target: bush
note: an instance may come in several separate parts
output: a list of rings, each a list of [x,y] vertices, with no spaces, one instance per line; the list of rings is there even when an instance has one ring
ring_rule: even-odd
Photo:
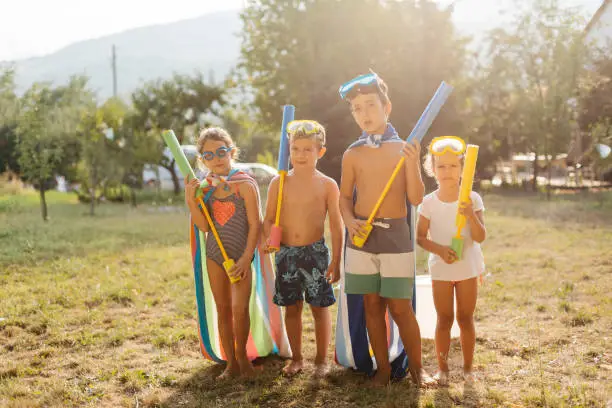
[[[116,186],[109,186],[104,189],[96,189],[95,195],[97,203],[104,201],[122,203],[130,201],[130,189],[126,184],[121,184]],[[84,203],[91,203],[91,195],[86,185],[82,185],[74,192],[77,194],[79,202]]]

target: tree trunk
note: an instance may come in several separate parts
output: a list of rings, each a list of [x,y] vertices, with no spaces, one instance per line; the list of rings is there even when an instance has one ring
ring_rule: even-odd
[[[551,188],[552,168],[552,161],[547,159],[548,173],[547,178],[548,176],[547,189],[547,193],[546,191],[547,196],[547,200],[550,201],[551,197]]]
[[[170,169],[168,169],[170,172],[172,179],[174,191],[174,195],[176,196],[180,194],[181,190],[179,179],[176,173],[174,166],[174,161],[172,161],[172,165]]]
[[[535,158],[534,156],[533,173],[533,182],[532,186],[533,192],[537,192],[538,191],[537,182],[537,178],[539,174],[538,155],[538,151],[534,152]]]
[[[156,201],[158,202],[161,198],[161,187],[160,170],[160,166],[155,166],[156,182],[155,181],[156,195]]]
[[[508,155],[511,165],[511,182],[513,186],[517,186],[519,184],[518,177],[515,164],[513,159],[514,153],[514,152],[512,135],[508,127],[507,131],[506,138],[508,145]]]
[[[130,187],[130,196],[131,206],[134,208],[138,207],[137,206],[135,189],[132,187]]]
[[[45,191],[43,187],[42,189],[42,184],[41,182],[41,187],[39,191],[40,198],[41,210],[43,221],[48,221],[48,216],[47,205],[45,195]]]
[[[90,216],[94,216],[95,206],[96,195],[95,192],[95,187],[97,182],[96,177],[96,171],[95,167],[92,167],[91,177],[90,182]]]
[[[179,195],[181,191],[181,188],[178,176],[177,176],[174,165],[175,165],[175,160],[173,159],[168,166],[164,165],[161,166],[165,168],[165,169],[169,171],[173,184],[173,189],[174,195]]]

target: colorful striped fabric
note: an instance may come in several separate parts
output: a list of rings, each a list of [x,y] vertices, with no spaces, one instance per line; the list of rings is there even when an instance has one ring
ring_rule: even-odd
[[[251,324],[247,347],[247,355],[251,360],[273,354],[277,354],[283,357],[290,357],[291,353],[280,308],[272,302],[275,275],[271,255],[264,254],[259,247],[255,252],[254,260],[252,264],[252,290],[250,300],[250,320]],[[191,223],[190,236],[190,242],[194,275],[200,344],[201,352],[205,358],[217,362],[225,362],[225,354],[220,341],[217,319],[217,313],[206,267],[205,233],[199,230],[195,224]]]
[[[339,284],[335,349],[335,360],[339,365],[372,375],[376,369],[376,364],[368,339],[363,301],[363,295],[345,294],[344,289],[344,271],[341,271],[341,279]],[[406,376],[408,365],[408,358],[399,335],[399,330],[387,309],[386,317],[389,358],[392,370],[392,378],[402,378]],[[416,211],[414,207],[409,207],[411,211],[406,222],[410,221],[412,237],[415,237],[415,217]],[[413,291],[412,307],[416,314],[416,284]],[[416,274],[416,260],[414,269]],[[349,239],[347,235],[345,242]]]

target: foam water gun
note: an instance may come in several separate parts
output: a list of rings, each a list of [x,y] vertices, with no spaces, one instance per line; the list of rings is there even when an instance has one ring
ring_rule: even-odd
[[[295,108],[293,105],[285,105],[284,107],[280,140],[278,162],[278,172],[280,177],[276,211],[275,222],[270,231],[270,241],[268,247],[271,252],[275,252],[279,250],[282,237],[282,230],[280,226],[280,217],[281,213],[284,184],[289,167],[289,141],[287,133],[287,125],[294,120]]]
[[[473,182],[474,178],[479,147],[476,145],[467,145],[466,152],[460,187],[459,198],[459,206],[470,201],[470,194],[472,190]],[[463,258],[464,238],[461,233],[467,222],[466,217],[458,212],[456,218],[456,224],[457,230],[456,234],[452,239],[451,247],[456,254],[459,261]]]
[[[201,207],[203,213],[215,238],[224,260],[223,265],[224,268],[229,277],[231,283],[236,283],[241,279],[230,274],[230,272],[236,262],[228,257],[208,210],[203,200],[202,187],[209,185],[205,180],[196,193],[196,197]],[[170,150],[183,176],[191,179],[195,179],[195,174],[188,161],[173,131],[171,130],[162,131],[162,137]]]
[[[406,141],[411,142],[415,140],[421,141],[429,129],[433,121],[452,92],[454,88],[443,81],[428,104]],[[373,228],[373,221],[389,191],[397,175],[402,168],[406,157],[402,157],[395,168],[381,194],[364,226],[360,230],[360,234],[353,236],[353,244],[359,248],[363,247],[369,236]]]

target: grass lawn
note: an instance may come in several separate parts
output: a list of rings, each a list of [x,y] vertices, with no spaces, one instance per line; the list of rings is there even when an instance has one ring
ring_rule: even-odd
[[[483,245],[490,278],[481,289],[477,311],[477,341],[474,366],[481,379],[474,387],[465,387],[460,378],[461,356],[458,340],[453,340],[451,351],[451,387],[416,392],[406,381],[381,390],[369,389],[363,376],[336,366],[327,380],[311,380],[311,368],[294,380],[279,375],[283,362],[276,358],[265,358],[263,375],[252,383],[213,380],[223,369],[201,358],[198,345],[194,287],[188,247],[186,210],[181,206],[143,205],[134,210],[125,205],[102,204],[95,217],[88,216],[88,206],[78,204],[73,195],[49,194],[50,222],[42,223],[37,195],[0,196],[0,407],[67,407],[71,406],[130,407],[325,407],[445,407],[449,406],[606,407],[612,403],[612,197],[609,192],[596,195],[558,196],[551,203],[534,196],[484,196],[489,240]],[[313,320],[305,313],[305,355],[314,356]],[[430,373],[436,369],[432,340],[423,340],[423,360]],[[419,262],[423,268],[424,253]]]

